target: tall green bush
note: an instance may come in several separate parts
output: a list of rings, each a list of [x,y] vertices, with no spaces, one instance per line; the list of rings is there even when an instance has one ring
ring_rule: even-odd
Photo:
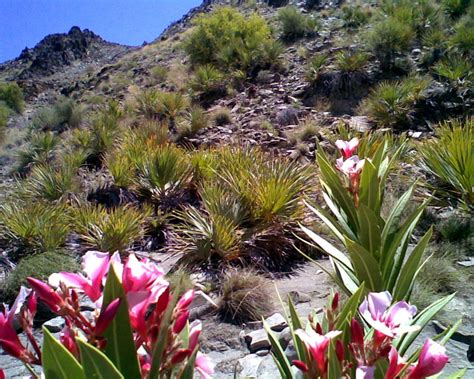
[[[0,83],[0,101],[4,101],[9,108],[18,113],[22,113],[25,105],[24,100],[23,93],[21,89],[17,83],[11,82],[6,83]]]

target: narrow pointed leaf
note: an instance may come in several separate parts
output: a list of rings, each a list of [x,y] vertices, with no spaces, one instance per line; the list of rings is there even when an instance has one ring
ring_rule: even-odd
[[[353,241],[346,239],[346,245],[351,256],[351,257],[356,275],[360,282],[365,282],[368,291],[381,291],[383,287],[382,277],[378,263],[372,255],[365,248]]]
[[[43,329],[44,340],[42,350],[42,359],[44,375],[46,379],[85,379],[83,370],[79,363],[73,355],[44,327]]]
[[[277,363],[278,367],[283,378],[291,379],[295,377],[294,376],[291,367],[291,363],[288,359],[283,349],[278,340],[273,333],[266,322],[264,322],[264,327],[266,331],[272,347],[272,354],[276,363]]]
[[[107,341],[105,353],[114,364],[127,379],[140,379],[141,377],[139,365],[136,352],[128,310],[128,302],[121,283],[112,264],[108,274],[104,292],[104,296],[102,310],[115,299],[120,298],[121,302],[118,312],[106,330],[104,335]]]
[[[124,377],[105,354],[93,346],[82,341],[82,340],[76,339],[79,348],[81,357],[81,361],[83,365],[85,378],[90,379],[124,379]]]

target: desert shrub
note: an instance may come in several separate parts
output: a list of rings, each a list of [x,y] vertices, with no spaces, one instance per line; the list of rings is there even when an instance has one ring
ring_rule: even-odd
[[[345,73],[350,73],[358,71],[362,69],[366,64],[368,60],[368,55],[362,52],[356,52],[345,50],[340,52],[336,54],[335,59],[335,65],[338,70]]]
[[[135,176],[134,166],[130,159],[124,154],[114,152],[106,155],[105,161],[105,165],[112,177],[115,185],[121,188],[128,188],[134,182]]]
[[[251,269],[243,270],[229,270],[225,275],[222,284],[221,296],[218,305],[218,312],[224,320],[240,324],[244,322],[255,321],[259,321],[263,317],[268,316],[272,309],[271,295],[269,290],[270,284],[268,280],[261,276]]]
[[[393,17],[390,17],[375,24],[374,25],[368,36],[368,47],[380,62],[382,69],[388,69],[392,68],[396,55],[407,51],[410,47],[414,37],[414,32],[410,25]]]
[[[305,74],[308,82],[312,84],[316,83],[319,78],[321,73],[326,66],[329,57],[325,54],[319,54],[310,58],[309,62],[308,62]]]
[[[158,147],[145,157],[137,166],[137,187],[142,194],[147,197],[159,201],[166,197],[177,194],[187,186],[191,176],[191,167],[184,151],[172,145],[169,144]]]
[[[190,87],[195,93],[199,98],[212,98],[221,96],[225,95],[226,91],[224,78],[224,74],[213,66],[211,65],[204,65],[196,68],[194,75],[190,83]]]
[[[313,32],[316,26],[315,21],[308,16],[300,12],[296,7],[292,6],[288,6],[278,11],[278,20],[281,25],[281,35],[284,40],[294,40],[303,37],[307,34]]]
[[[344,26],[350,28],[357,28],[367,23],[371,16],[371,11],[370,7],[365,6],[358,4],[352,6],[348,5],[344,5],[342,8],[342,18],[344,21]]]
[[[0,102],[0,146],[3,142],[5,137],[7,122],[8,124],[8,119],[10,115],[10,110],[8,106],[7,106],[2,102]]]
[[[11,109],[17,113],[22,113],[24,109],[25,104],[24,103],[23,93],[20,87],[14,82],[9,82],[7,83],[0,83],[0,101],[2,101]]]
[[[307,142],[316,136],[318,132],[318,127],[316,123],[312,120],[308,119],[303,122],[298,128],[292,131],[288,135],[288,139],[293,146],[299,142]]]
[[[461,22],[456,25],[454,33],[449,40],[448,43],[451,48],[467,57],[468,59],[472,59],[474,55],[474,27],[473,23],[465,22]]]
[[[474,235],[474,225],[472,224],[472,220],[468,217],[464,217],[454,216],[442,221],[437,225],[437,229],[443,240],[449,242],[458,242],[470,237]]]
[[[437,138],[426,142],[419,149],[421,157],[420,166],[430,175],[435,179],[436,194],[448,200],[456,199],[462,202],[466,206],[471,208],[474,203],[474,150],[473,146],[474,136],[474,119],[470,118],[464,122],[460,121],[454,121],[442,124],[436,130]]]
[[[165,82],[168,74],[168,68],[164,66],[159,65],[152,67],[150,70],[151,77],[152,77],[154,82],[158,84]]]
[[[34,277],[46,282],[51,274],[63,271],[70,272],[74,272],[79,271],[80,267],[75,258],[66,253],[60,252],[45,252],[36,254],[23,258],[9,275],[6,280],[3,287],[3,294],[2,298],[7,302],[13,301],[17,295],[21,286],[27,286],[27,277]]]
[[[184,96],[178,92],[163,92],[158,96],[162,106],[161,109],[161,116],[168,120],[170,122],[174,122],[177,118],[179,116],[184,113],[188,105],[188,99]]]
[[[268,40],[263,46],[263,51],[264,61],[269,63],[272,70],[278,71],[284,69],[284,62],[282,59],[282,55],[284,51],[284,46],[280,41],[274,40]]]
[[[189,55],[193,65],[200,65],[211,64],[217,67],[223,67],[230,71],[237,69],[248,72],[261,65],[267,65],[272,62],[264,62],[263,47],[272,39],[271,30],[265,19],[255,13],[246,17],[233,8],[227,7],[219,7],[212,13],[199,16],[195,22],[195,28],[184,43],[184,48]]]
[[[446,83],[448,91],[447,92],[453,104],[458,104],[460,109],[468,109],[471,101],[472,89],[474,85],[474,66],[470,60],[461,56],[455,55],[439,61],[432,68],[435,74],[438,75],[441,80]]]
[[[458,18],[464,14],[468,8],[471,2],[471,0],[442,0],[441,3],[444,10],[452,19],[454,19]]]
[[[136,108],[136,113],[148,119],[156,119],[162,111],[162,105],[159,98],[160,92],[154,89],[147,89],[142,91],[135,96]]]
[[[212,113],[212,117],[214,122],[217,126],[221,126],[231,124],[232,122],[232,115],[229,109],[225,107],[220,107]]]
[[[54,158],[59,142],[59,138],[52,132],[47,132],[43,133],[36,133],[31,136],[27,146],[17,153],[17,159],[18,161],[16,170],[23,173],[36,164],[44,164],[49,162]]]
[[[33,130],[62,132],[69,128],[76,128],[81,124],[84,114],[83,106],[76,104],[72,99],[62,98],[56,102],[53,107],[41,109],[35,113],[32,119],[31,124]]]
[[[19,255],[24,255],[33,252],[42,252],[56,250],[65,244],[70,227],[65,206],[60,204],[46,204],[37,201],[35,202],[17,202],[10,204],[3,204],[0,208],[0,227],[3,236],[15,246]]]
[[[345,50],[336,54],[335,59],[335,66],[337,70],[337,73],[334,77],[332,85],[332,92],[338,95],[343,94],[347,97],[351,96],[356,88],[360,86],[361,82],[366,76],[363,70],[364,67],[367,63],[368,59],[368,55],[362,52],[354,52],[349,50]]]
[[[78,185],[75,177],[76,173],[75,169],[67,164],[63,164],[57,167],[51,164],[40,164],[33,167],[29,176],[22,184],[23,191],[28,195],[36,199],[41,199],[51,201],[59,200],[78,189]]]
[[[130,245],[143,237],[145,231],[144,226],[145,220],[149,215],[146,209],[139,209],[129,206],[124,206],[108,209],[101,206],[83,205],[73,209],[71,215],[75,230],[78,234],[83,244],[89,248],[112,253],[118,250],[122,255]]]
[[[417,77],[409,77],[401,81],[389,82],[382,82],[373,89],[368,97],[362,102],[361,110],[381,126],[396,128],[402,128],[409,125],[415,114],[417,102],[424,98],[424,92],[430,83],[429,79]]]
[[[193,106],[186,114],[179,126],[179,132],[181,137],[188,137],[193,136],[201,130],[207,128],[209,122],[209,118],[207,114],[204,109],[198,106]]]

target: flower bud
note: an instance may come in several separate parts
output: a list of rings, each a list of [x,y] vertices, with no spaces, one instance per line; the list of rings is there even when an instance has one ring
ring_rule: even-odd
[[[182,362],[185,359],[192,353],[192,351],[188,349],[181,349],[176,352],[176,354],[172,357],[171,362],[174,366],[175,365]]]
[[[336,355],[340,363],[341,361],[341,364],[344,360],[345,356],[344,352],[344,348],[343,344],[341,340],[337,340],[335,346]]]
[[[177,304],[177,308],[181,310],[186,309],[187,309],[190,304],[192,303],[194,295],[194,290],[189,290],[183,295],[182,295]]]
[[[186,310],[186,311],[181,312],[177,317],[172,330],[174,334],[179,334],[184,328],[185,327],[188,320],[189,315],[189,311]]]
[[[95,335],[99,336],[103,335],[109,325],[116,315],[121,303],[121,299],[117,298],[110,303],[106,308],[106,309],[101,312],[97,320],[95,328]]]
[[[39,280],[29,277],[28,276],[27,280],[30,285],[36,293],[41,300],[47,305],[48,305],[53,312],[58,313],[60,310],[64,302],[60,295],[56,292],[47,284]]]
[[[336,311],[338,307],[339,301],[339,294],[340,293],[336,292],[333,297],[331,307],[332,311]]]
[[[299,360],[294,360],[293,359],[292,364],[300,370],[304,372],[308,372],[309,369],[307,365],[303,362]]]
[[[364,332],[360,324],[357,320],[353,318],[351,322],[351,332],[352,342],[357,345],[362,346],[364,345]]]

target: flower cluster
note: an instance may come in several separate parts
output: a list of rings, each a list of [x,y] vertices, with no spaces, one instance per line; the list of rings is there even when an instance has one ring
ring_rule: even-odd
[[[315,322],[311,316],[309,320],[311,327],[306,330],[299,329],[294,332],[304,344],[307,350],[308,359],[304,361],[296,360],[292,362],[295,366],[312,378],[328,378],[328,348],[333,339],[335,352],[342,376],[347,377],[355,367],[356,379],[374,379],[377,362],[384,360],[388,362],[388,368],[383,378],[388,379],[402,378],[407,379],[422,379],[440,373],[448,361],[444,347],[429,339],[424,343],[416,363],[408,364],[392,345],[394,338],[417,329],[412,323],[413,317],[416,313],[416,308],[402,300],[391,306],[392,296],[387,292],[369,294],[359,308],[359,312],[367,323],[373,328],[373,333],[365,335],[364,330],[359,321],[352,319],[350,327],[351,341],[346,352],[342,340],[337,338],[344,332],[333,329],[338,315],[337,296],[333,298],[331,307],[325,311],[325,319],[323,323]],[[322,324],[326,325],[326,330],[323,330]]]
[[[336,164],[337,169],[348,177],[349,181],[349,191],[352,193],[357,204],[360,180],[360,175],[362,171],[365,161],[364,159],[360,160],[358,156],[355,154],[359,145],[359,141],[356,137],[347,142],[340,140],[335,141],[336,146],[341,152],[341,157],[337,159]]]
[[[195,356],[195,368],[203,378],[210,378],[213,372],[213,367],[209,360],[198,351],[198,340],[202,327],[198,320],[190,324],[187,344],[183,343],[181,333],[188,323],[189,313],[188,308],[193,300],[194,294],[193,289],[187,292],[175,303],[168,283],[164,278],[164,272],[148,259],[139,260],[132,253],[125,263],[121,262],[120,256],[116,253],[111,256],[107,253],[91,251],[83,255],[83,274],[63,272],[51,275],[48,284],[33,278],[28,278],[28,282],[34,291],[23,288],[11,309],[6,308],[0,315],[0,346],[9,354],[21,360],[28,365],[34,364],[41,365],[41,352],[31,332],[37,297],[49,307],[52,311],[65,319],[65,326],[60,335],[60,342],[75,356],[79,358],[77,339],[81,338],[103,351],[107,343],[104,333],[116,315],[122,300],[118,298],[103,306],[104,286],[112,267],[114,272],[121,281],[128,305],[128,311],[138,358],[140,363],[142,377],[147,379],[152,365],[151,358],[156,345],[163,318],[171,306],[173,306],[167,332],[166,345],[163,349],[159,370],[161,375],[168,375],[181,367],[190,357]],[[18,310],[21,325],[33,347],[33,351],[28,350],[20,341],[13,327],[13,318]],[[81,295],[87,296],[95,305],[95,311],[90,315],[81,311],[79,300]]]

